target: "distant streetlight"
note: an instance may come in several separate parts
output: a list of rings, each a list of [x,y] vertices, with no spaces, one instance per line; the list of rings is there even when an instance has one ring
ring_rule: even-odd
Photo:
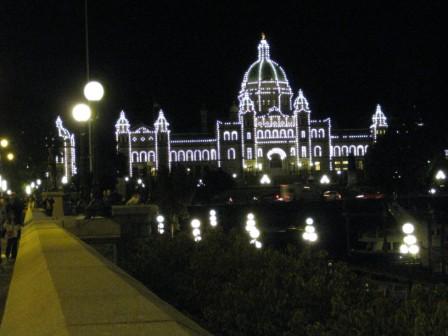
[[[165,227],[164,222],[165,220],[164,216],[160,215],[159,214],[156,218],[156,220],[158,224],[158,230],[159,234],[163,234],[164,232]]]
[[[446,179],[446,173],[445,175],[444,171],[440,170],[439,169],[435,176],[435,179],[439,181],[442,181]]]
[[[86,104],[82,103],[78,103],[80,104],[75,105],[72,110],[72,115],[76,122],[86,122],[90,120],[92,116],[92,112],[90,107]]]
[[[314,224],[314,222],[313,218],[309,217],[305,220],[306,225],[305,227],[305,231],[302,235],[302,238],[306,241],[308,241],[312,243],[316,241],[317,241],[318,237],[316,230],[313,224]]]
[[[68,182],[68,177],[67,176],[63,176],[61,179],[61,183],[64,185],[66,185]]]
[[[329,184],[330,182],[330,180],[328,176],[324,174],[324,176],[323,174],[320,180],[320,184]]]
[[[96,81],[91,81],[85,85],[84,90],[84,94],[85,98],[89,101],[99,101],[103,98],[104,94],[104,89],[101,83],[100,83]]]
[[[209,218],[210,224],[212,227],[216,227],[218,225],[217,220],[216,210],[213,209],[209,211]]]
[[[261,177],[260,182],[260,184],[270,184],[271,182],[271,180],[267,174],[265,174]]]
[[[14,154],[10,152],[11,153],[6,154],[8,155],[6,156],[8,161],[10,161],[14,160],[15,156]]]
[[[3,149],[4,148],[8,147],[9,144],[9,140],[5,138],[2,138],[0,141],[0,145]]]

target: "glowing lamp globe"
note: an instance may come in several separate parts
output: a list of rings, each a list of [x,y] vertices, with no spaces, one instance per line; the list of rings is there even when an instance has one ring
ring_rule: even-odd
[[[410,252],[413,256],[414,255],[418,254],[420,250],[418,245],[414,245],[416,244],[412,245],[409,248],[409,254]]]
[[[74,119],[78,122],[86,122],[91,119],[92,113],[90,107],[85,104],[81,103],[76,105],[75,105],[72,110],[72,115]]]
[[[314,233],[315,231],[315,230],[314,226],[308,225],[305,227],[305,231],[309,233]]]
[[[104,89],[100,82],[94,81],[90,81],[92,82],[87,83],[84,88],[84,94],[85,98],[89,101],[99,101],[103,98],[104,94]]]
[[[404,242],[408,245],[414,245],[417,241],[416,237],[413,235],[409,235],[405,236],[403,240],[404,240]]]
[[[313,218],[309,217],[305,219],[307,220],[305,221],[307,225],[312,225],[314,222]]]
[[[252,213],[250,213],[247,215],[247,219],[252,220],[255,218],[254,214]]]
[[[10,161],[14,160],[15,157],[13,153],[8,153],[7,156],[7,160]]]
[[[249,233],[250,237],[254,239],[257,239],[260,235],[260,231],[257,229],[256,228],[252,229]]]
[[[209,216],[216,216],[216,211],[214,210],[210,210],[209,214],[211,215]]]
[[[409,253],[409,249],[407,245],[403,244],[400,247],[400,252],[401,254],[405,254]]]
[[[164,217],[162,215],[158,215],[156,218],[156,220],[159,224],[160,223],[164,222]]]
[[[258,249],[262,248],[262,243],[259,241],[255,241],[255,247]]]
[[[200,227],[200,221],[197,219],[193,219],[191,222],[191,227],[195,229]]]
[[[314,232],[312,233],[308,233],[308,240],[312,242],[315,242],[318,238],[317,234]]]
[[[412,234],[414,231],[414,225],[410,223],[405,223],[402,227],[402,231],[406,234]]]
[[[193,228],[192,234],[193,232],[193,236],[198,237],[196,236],[200,236],[201,232],[200,229],[196,228],[194,230]]]
[[[6,148],[9,144],[9,143],[8,139],[1,139],[0,141],[0,145],[2,148]]]

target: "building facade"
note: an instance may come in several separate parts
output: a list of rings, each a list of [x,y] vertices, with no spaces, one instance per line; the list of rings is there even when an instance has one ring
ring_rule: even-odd
[[[201,166],[220,168],[231,174],[239,174],[243,172],[262,172],[273,176],[297,174],[302,170],[310,172],[326,172],[348,169],[349,159],[354,160],[358,169],[363,169],[363,159],[370,145],[387,130],[387,119],[378,104],[369,128],[353,130],[338,130],[332,128],[331,118],[313,119],[309,103],[301,89],[295,97],[283,68],[270,57],[270,46],[263,35],[258,48],[258,58],[249,67],[244,75],[239,94],[239,106],[230,121],[216,121],[214,136],[184,135],[177,135],[171,132],[169,121],[161,109],[153,126],[144,126],[132,127],[124,112],[121,112],[115,126],[117,150],[127,158],[130,176],[142,168],[154,172],[163,167],[170,169],[174,165],[183,165],[188,167]]]

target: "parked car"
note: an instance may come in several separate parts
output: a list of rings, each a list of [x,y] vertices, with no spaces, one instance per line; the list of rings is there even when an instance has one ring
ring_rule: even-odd
[[[337,191],[328,190],[324,192],[323,192],[322,196],[325,201],[335,201],[342,200],[342,194]]]

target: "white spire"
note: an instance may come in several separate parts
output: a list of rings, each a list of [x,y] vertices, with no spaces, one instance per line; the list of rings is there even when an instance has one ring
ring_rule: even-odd
[[[294,110],[297,112],[305,111],[306,112],[310,112],[309,105],[308,101],[303,94],[303,92],[300,88],[298,94],[298,95],[294,102],[293,107],[294,105]]]
[[[63,127],[63,123],[61,118],[59,115],[56,120],[56,126],[58,130],[58,135],[63,138],[66,139],[70,138],[71,134],[70,133],[67,129]]]
[[[158,117],[154,124],[156,132],[167,132],[168,130],[169,123],[167,121],[165,117],[162,109],[160,109],[159,112]]]
[[[382,111],[381,106],[378,104],[377,103],[376,111],[372,117],[372,122],[373,122],[371,127],[388,127],[387,120],[385,115]]]
[[[115,125],[117,134],[118,133],[128,133],[130,129],[130,124],[128,120],[125,115],[125,113],[123,110],[120,112],[120,116]]]
[[[258,46],[258,59],[261,60],[269,60],[270,58],[270,48],[268,43],[265,37],[265,35],[266,34],[262,33],[262,38]]]

